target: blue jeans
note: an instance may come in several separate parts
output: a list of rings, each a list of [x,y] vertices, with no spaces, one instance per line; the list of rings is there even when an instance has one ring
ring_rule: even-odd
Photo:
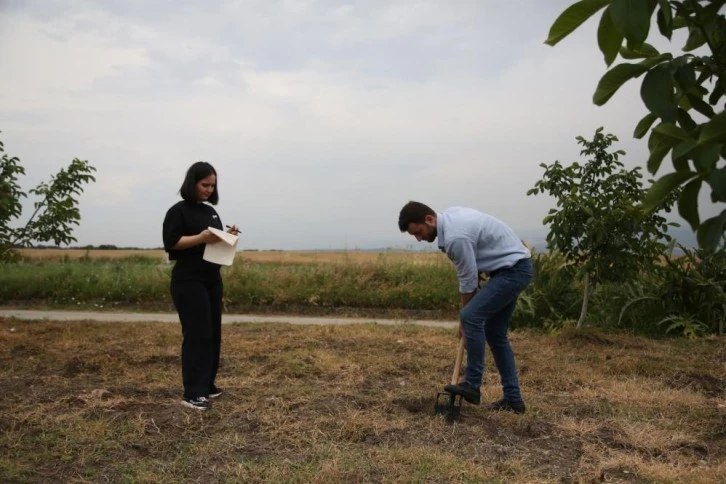
[[[518,297],[534,276],[531,261],[527,258],[519,261],[511,268],[494,271],[486,285],[480,289],[464,308],[459,313],[467,349],[467,364],[465,381],[475,388],[481,387],[484,371],[484,343],[488,343],[501,378],[504,398],[513,401],[522,401],[514,355],[507,334]]]

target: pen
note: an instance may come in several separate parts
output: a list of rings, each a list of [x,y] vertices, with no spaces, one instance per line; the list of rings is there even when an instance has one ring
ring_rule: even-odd
[[[232,229],[233,227],[229,225],[225,225],[226,228]],[[240,233],[240,230],[238,229],[235,230],[239,233]]]

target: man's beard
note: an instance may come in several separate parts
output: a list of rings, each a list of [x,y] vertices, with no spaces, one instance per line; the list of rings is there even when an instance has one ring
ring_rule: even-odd
[[[431,234],[427,240],[430,243],[434,242],[437,236],[437,227],[433,227]]]

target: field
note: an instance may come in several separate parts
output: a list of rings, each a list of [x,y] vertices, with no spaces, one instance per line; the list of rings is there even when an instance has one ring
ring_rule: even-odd
[[[726,351],[721,338],[659,341],[590,331],[553,336],[522,329],[512,334],[528,411],[525,415],[486,412],[482,407],[464,405],[461,422],[451,425],[432,413],[434,397],[450,376],[455,348],[454,331],[410,326],[355,325],[351,326],[229,325],[223,328],[223,355],[218,383],[225,391],[209,412],[201,413],[180,406],[179,327],[168,323],[110,324],[106,323],[0,320],[0,377],[5,395],[0,403],[0,482],[595,482],[723,482],[726,471]],[[498,377],[489,360],[485,389],[486,400],[499,398]]]
[[[378,252],[356,251],[239,251],[236,256],[235,264],[242,263],[309,264],[326,264],[346,262],[356,264],[366,264],[374,262],[380,258],[381,254],[385,254],[388,261],[396,263],[428,264],[446,259],[445,255],[439,252],[402,252],[394,251]],[[95,260],[115,260],[131,258],[148,258],[153,260],[166,261],[166,254],[163,250],[151,249],[127,249],[111,250],[89,249],[26,249],[18,249],[19,254],[23,257],[33,261],[49,261],[90,259]]]
[[[681,289],[664,298],[646,293],[648,278],[635,285],[602,286],[594,295],[591,328],[575,333],[567,323],[579,311],[579,283],[556,256],[535,257],[536,279],[519,300],[512,337],[528,411],[525,415],[487,412],[483,407],[464,405],[462,422],[451,425],[432,413],[435,395],[450,378],[456,341],[451,330],[401,325],[296,326],[281,324],[237,324],[224,326],[222,363],[218,383],[226,392],[205,415],[180,406],[179,326],[166,323],[25,322],[0,318],[0,378],[5,395],[0,404],[0,482],[594,482],[726,482],[726,346],[722,337],[650,339],[631,332],[663,334],[657,323],[660,301],[695,309],[718,307],[723,265],[679,266],[665,274]],[[226,311],[456,319],[459,304],[454,271],[443,253],[432,252],[268,252],[240,251],[234,266],[223,269]],[[1,267],[0,303],[5,306],[174,311],[168,296],[169,271],[163,251],[85,250],[22,250],[23,260]],[[625,331],[615,323],[632,292],[640,301]],[[499,398],[498,376],[490,360],[484,390],[487,402]]]
[[[388,251],[374,252],[353,251],[333,252],[239,251],[233,266],[221,268],[224,281],[224,307],[227,312],[269,314],[304,314],[313,316],[380,317],[403,319],[457,319],[460,303],[455,270],[445,255],[439,252]],[[150,311],[175,311],[168,291],[172,267],[161,250],[23,249],[15,262],[3,264],[0,274],[0,304],[9,306]],[[599,284],[591,296],[586,324],[603,329],[634,332],[641,335],[699,337],[713,334],[726,335],[726,255],[718,253],[707,257],[696,254],[664,258],[661,263],[616,282]],[[514,318],[516,327],[532,327],[555,332],[573,326],[579,317],[583,291],[581,274],[559,254],[535,253],[533,260],[535,278],[520,296]]]
[[[325,315],[367,316],[371,315],[438,319],[456,317],[459,299],[456,289],[456,276],[444,254],[437,252],[317,252],[243,251],[237,253],[234,266],[221,268],[225,284],[225,309],[229,312],[283,313]],[[5,265],[0,273],[0,304],[28,307],[46,307],[88,309],[106,308],[161,311],[174,311],[169,292],[169,282],[172,265],[166,262],[163,250],[144,250],[23,249],[19,252],[23,259],[17,263]]]

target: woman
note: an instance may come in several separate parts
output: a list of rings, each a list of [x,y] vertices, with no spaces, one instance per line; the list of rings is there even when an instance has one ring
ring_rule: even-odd
[[[216,170],[207,162],[196,162],[189,168],[179,193],[183,200],[175,204],[167,211],[163,224],[163,241],[170,260],[176,261],[171,277],[171,296],[179,315],[183,333],[182,354],[182,373],[184,389],[183,405],[200,410],[211,409],[210,398],[218,398],[223,391],[214,385],[219,363],[221,339],[221,321],[223,286],[219,266],[202,259],[206,244],[219,240],[207,227],[213,227],[221,230],[223,226],[217,213],[212,206],[219,202]],[[234,225],[227,231],[234,234],[238,233],[238,228]]]

